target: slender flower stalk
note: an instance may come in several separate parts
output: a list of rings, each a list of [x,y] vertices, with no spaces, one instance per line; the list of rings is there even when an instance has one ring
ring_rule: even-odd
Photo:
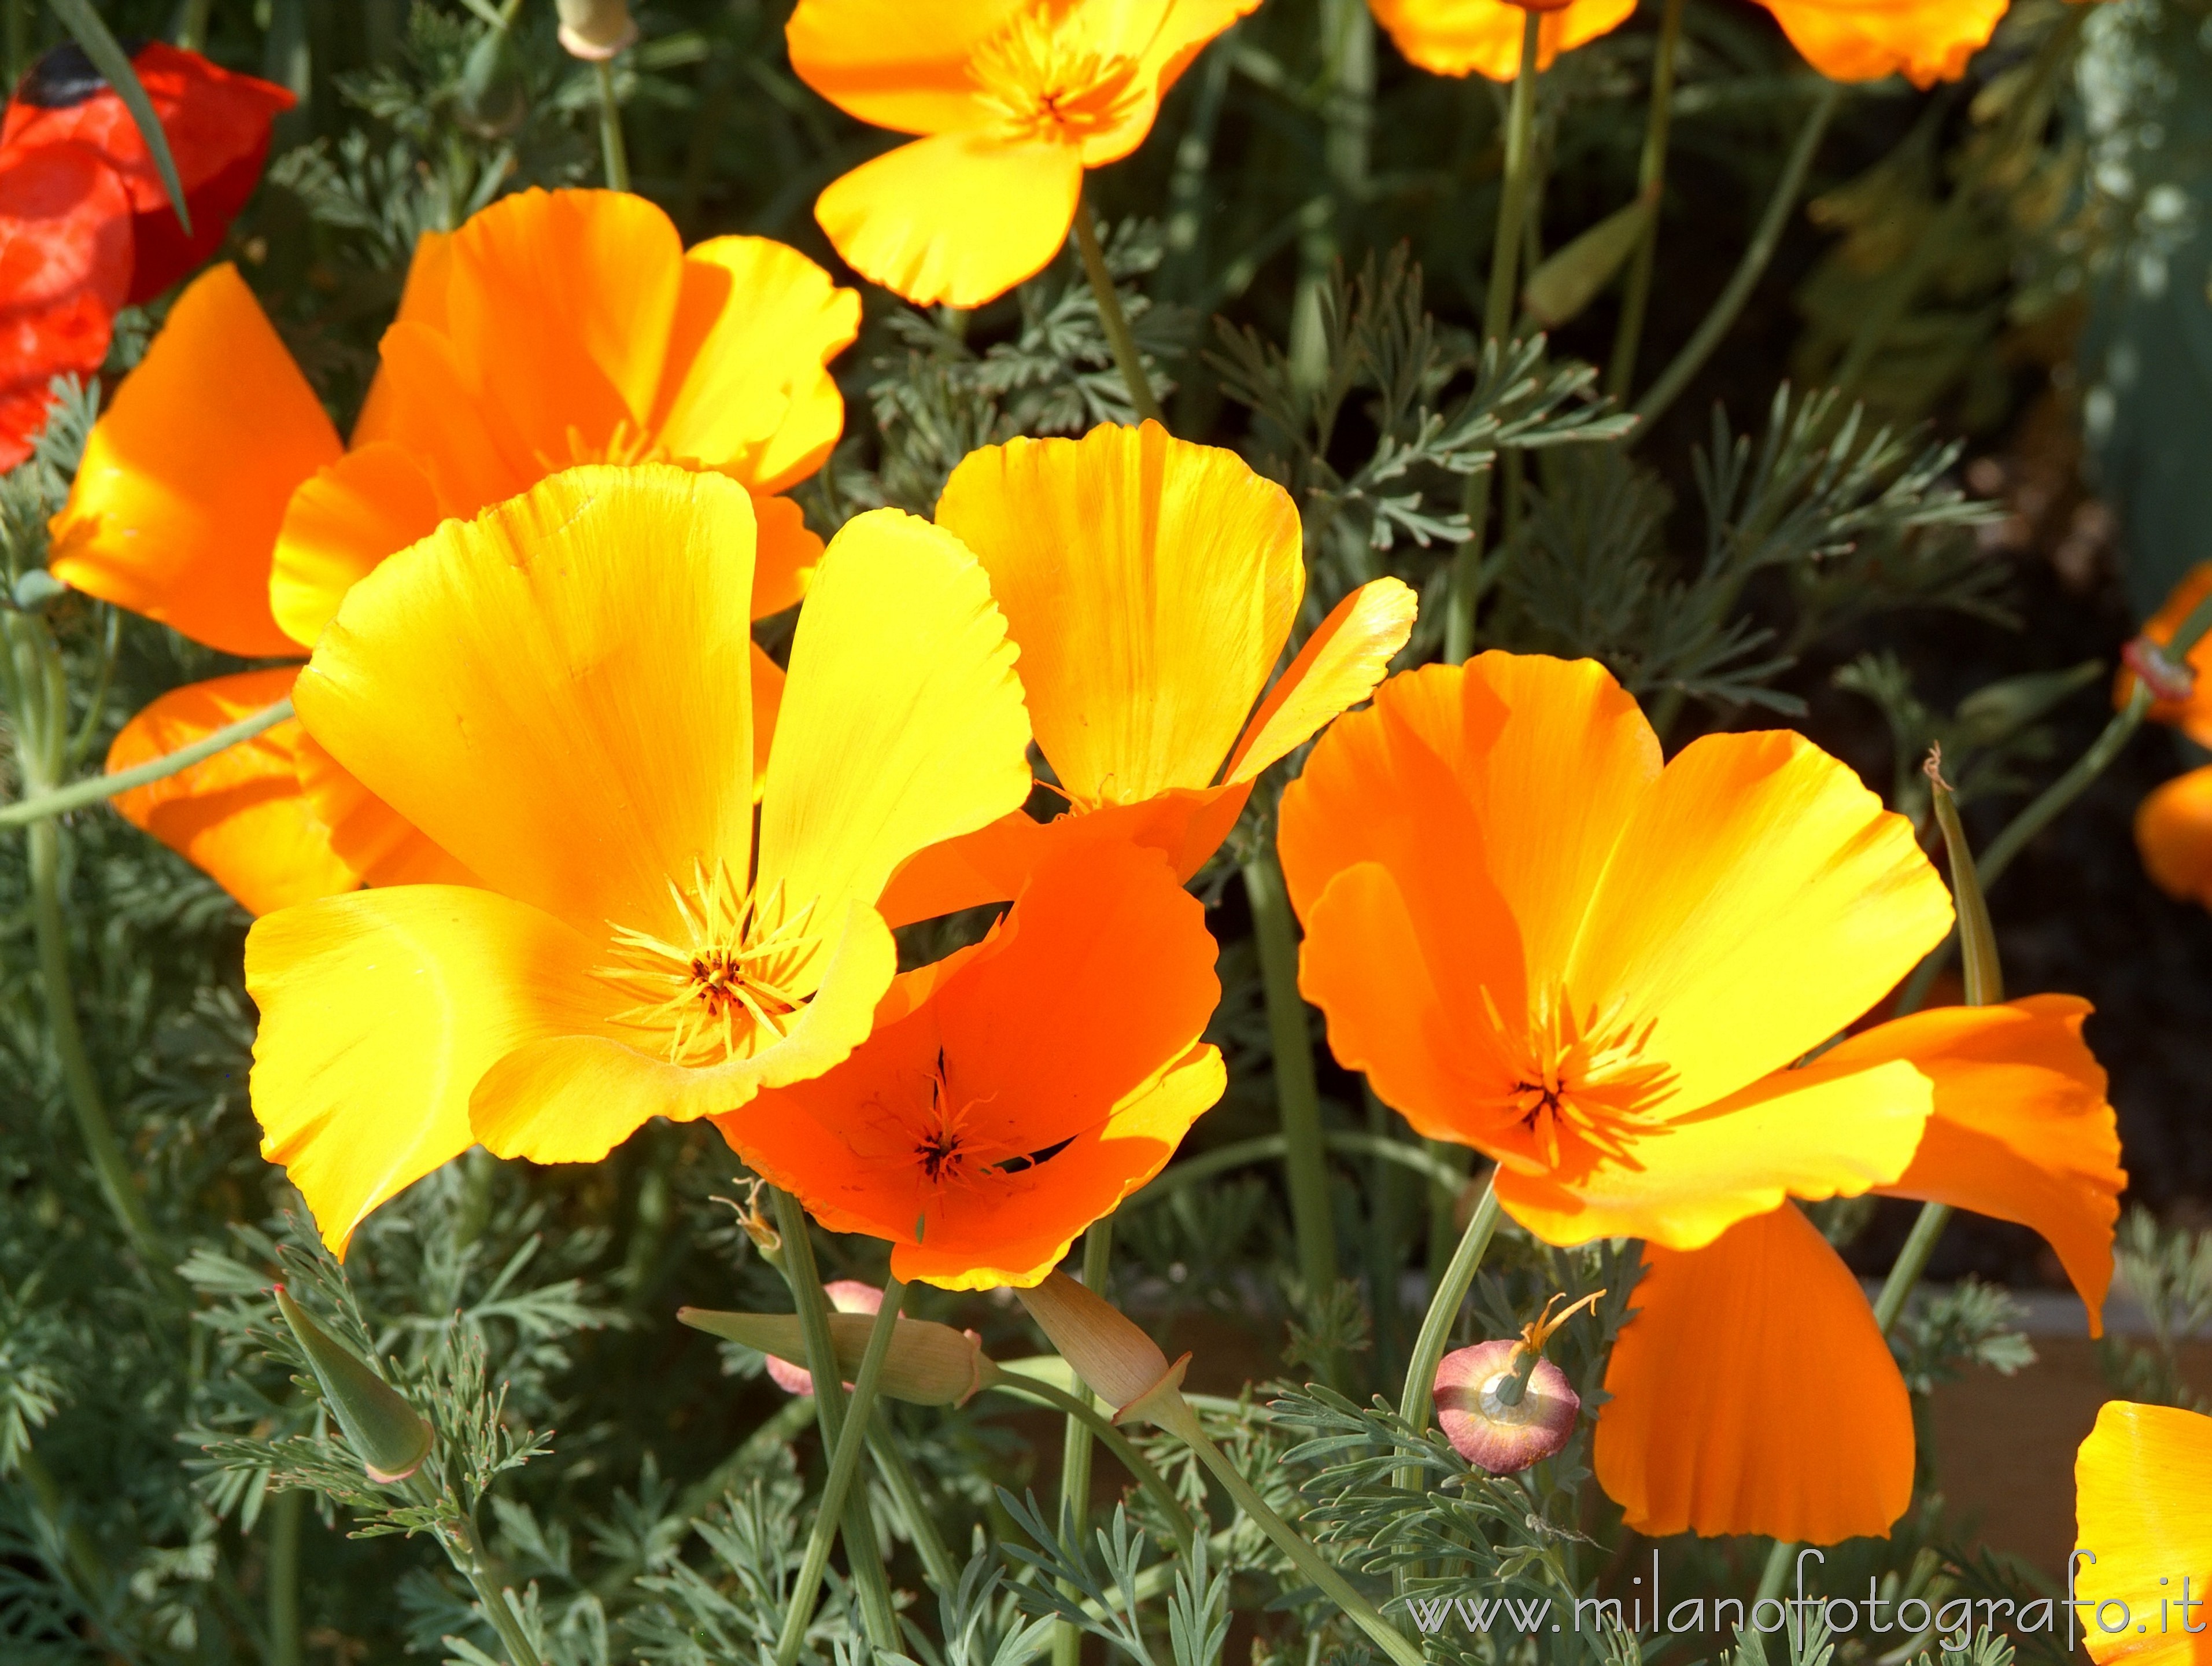
[[[867,1425],[867,1441],[878,1473],[899,1506],[930,1585],[943,1591],[957,1589],[961,1571],[932,1517],[908,1456],[879,1402]]]
[[[47,789],[0,808],[0,827],[20,825],[54,818],[179,773],[230,747],[250,739],[295,714],[289,697],[183,747],[138,766]]]
[[[1098,239],[1087,195],[1079,202],[1073,228],[1085,274],[1099,308],[1102,324],[1139,419],[1164,422],[1162,409],[1152,386]]]
[[[1415,1433],[1426,1430],[1431,1416],[1435,1377],[1448,1345],[1453,1324],[1482,1262],[1501,1213],[1493,1179],[1486,1184],[1455,1250],[1433,1292],[1413,1347],[1401,1399],[1401,1415]],[[1409,1488],[1417,1483],[1418,1472],[1409,1468],[1399,1470],[1398,1486]]]
[[[616,88],[613,63],[610,58],[599,60],[595,65],[599,97],[600,139],[605,185],[611,190],[628,192],[631,188],[631,179]]]
[[[1626,402],[1632,390],[1656,264],[1660,210],[1668,161],[1677,57],[1686,0],[1667,0],[1656,47],[1645,138],[1639,167],[1639,192],[1651,205],[1644,232],[1632,260],[1607,380],[1607,390],[1615,399]]]
[[[1078,1543],[1083,1542],[1091,1490],[1093,1449],[1091,1429],[1084,1419],[1070,1414],[1065,1421],[1060,1512],[1063,1522],[1072,1517]],[[1085,1235],[1083,1281],[1085,1288],[1104,1297],[1111,1262],[1112,1221],[1110,1217],[1096,1222]],[[1054,1666],[1079,1666],[1082,1636],[1081,1628],[1063,1620],[1055,1623],[1053,1647]]]
[[[1505,140],[1504,171],[1486,301],[1485,343],[1503,343],[1513,325],[1522,231],[1533,173],[1534,112],[1540,80],[1539,60],[1542,13],[1530,9],[1525,21],[1519,70],[1513,84]],[[1493,469],[1486,469],[1469,477],[1466,502],[1468,532],[1456,555],[1448,600],[1445,657],[1448,663],[1463,662],[1474,652],[1474,630],[1492,488]]]
[[[1025,1396],[1084,1423],[1090,1432],[1135,1478],[1173,1528],[1182,1555],[1191,1555],[1194,1538],[1188,1512],[1163,1474],[1115,1425],[1087,1391],[1080,1395],[1072,1394],[1048,1382],[1010,1370],[985,1385],[986,1389]]]

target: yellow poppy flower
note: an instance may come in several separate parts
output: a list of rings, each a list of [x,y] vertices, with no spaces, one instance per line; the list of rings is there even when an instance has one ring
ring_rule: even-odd
[[[1865,82],[1901,73],[1920,88],[1960,77],[1974,52],[1987,43],[2011,0],[1759,0],[1776,18],[1789,38],[1812,66],[1835,81]]]
[[[976,553],[1009,625],[1038,741],[1069,810],[1048,826],[1018,814],[975,836],[920,857],[902,873],[884,906],[896,923],[1011,897],[1054,838],[1079,834],[1134,842],[1166,853],[1179,879],[1188,879],[1228,836],[1259,774],[1370,693],[1411,632],[1418,599],[1397,579],[1377,579],[1349,595],[1310,635],[1289,668],[1268,687],[1303,602],[1305,575],[1299,517],[1287,494],[1226,450],[1181,441],[1150,421],[1137,428],[1103,424],[1080,440],[1018,440],[974,452],[952,472],[935,519]]]
[[[2092,1432],[2078,1450],[2075,1471],[2079,1552],[2073,1586],[2083,1644],[2098,1666],[2212,1666],[2212,1418],[2175,1408],[2112,1402],[2102,1406]]]
[[[661,459],[729,476],[751,493],[761,538],[751,610],[763,616],[796,603],[821,547],[784,491],[817,467],[842,433],[842,402],[825,366],[857,331],[859,298],[795,251],[761,238],[716,238],[686,252],[665,214],[641,198],[617,192],[528,191],[484,209],[454,234],[423,236],[371,392],[347,448],[234,268],[218,266],[190,286],[92,434],[70,499],[53,523],[53,572],[76,588],[164,622],[207,646],[248,656],[297,658],[311,649],[351,584],[450,517],[470,517],[576,462]],[[255,913],[369,883],[467,875],[333,764],[290,722],[243,748],[115,800],[120,812],[193,859]],[[281,698],[290,673],[268,672],[257,683],[189,687],[155,702],[118,737],[111,769],[176,748],[239,714],[243,693]],[[778,672],[756,656],[757,702],[772,707]]]
[[[1562,5],[1528,8],[1512,0],[1370,0],[1374,15],[1407,60],[1431,73],[1457,76],[1476,72],[1493,81],[1511,82],[1518,76],[1525,23],[1532,9],[1540,10],[1539,69],[1548,69],[1558,56],[1616,29],[1633,15],[1637,0],[1568,0]]]
[[[838,252],[858,272],[918,304],[976,307],[1040,271],[1066,242],[1087,170],[1127,157],[1145,140],[1167,91],[1208,41],[1257,6],[1258,0],[800,0],[786,28],[790,62],[802,81],[860,121],[924,137],[863,164],[833,183],[817,201],[816,216]]]
[[[825,552],[799,623],[754,833],[753,711],[747,607],[754,581],[752,499],[722,476],[649,465],[569,470],[470,521],[453,520],[353,587],[295,692],[307,731],[350,775],[478,878],[478,885],[403,885],[317,900],[264,916],[247,939],[247,988],[263,1012],[251,1085],[266,1156],[285,1165],[334,1250],[377,1204],[473,1143],[540,1162],[596,1160],[653,1116],[694,1120],[830,1067],[865,1038],[896,969],[896,946],[874,903],[891,871],[912,851],[1000,816],[1028,793],[1028,726],[1002,621],[975,561],[949,533],[892,510],[856,517]]]

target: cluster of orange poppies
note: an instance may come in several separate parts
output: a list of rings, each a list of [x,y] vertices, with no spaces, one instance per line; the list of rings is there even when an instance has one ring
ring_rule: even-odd
[[[2122,1176],[2112,1112],[2069,997],[1936,1010],[1850,1031],[1952,927],[1952,900],[1911,830],[1838,762],[1790,732],[1711,735],[1668,759],[1635,701],[1598,665],[1504,654],[1387,675],[1412,631],[1416,599],[1395,579],[1371,581],[1298,636],[1306,579],[1296,505],[1230,452],[1180,441],[1156,423],[981,448],[956,469],[931,519],[876,509],[818,538],[785,492],[823,464],[843,423],[829,362],[854,337],[858,298],[793,249],[736,236],[685,249],[665,215],[635,197],[584,191],[514,195],[419,247],[364,410],[343,442],[234,270],[197,279],[95,429],[53,539],[58,576],[224,651],[286,662],[165,696],[123,732],[112,769],[168,752],[289,695],[297,716],[117,802],[253,909],[254,1114],[336,1251],[379,1204],[472,1144],[539,1162],[596,1161],[652,1118],[703,1119],[826,1226],[887,1240],[894,1274],[956,1289],[1037,1285],[1083,1231],[1158,1172],[1225,1083],[1204,1031],[1219,995],[1204,910],[1183,886],[1230,835],[1260,775],[1320,736],[1280,806],[1279,854],[1304,933],[1300,988],[1327,1014],[1329,1046],[1419,1132],[1490,1157],[1503,1209],[1548,1243],[1640,1238],[1647,1270],[1607,1372],[1595,1467],[1633,1529],[1828,1540],[1887,1530],[1910,1502],[1914,1440],[1905,1389],[1862,1292],[1797,1202],[1881,1193],[1944,1201],[2034,1227],[2053,1244],[2099,1327]],[[855,267],[919,300],[974,303],[1036,271],[1064,242],[1088,168],[1134,149],[1171,79],[1253,0],[802,1],[789,31],[799,73],[863,118],[927,136],[834,184],[820,217]],[[1770,0],[1808,52],[1844,74],[1951,73],[2002,6]],[[894,927],[963,907],[1007,904],[973,946],[902,970]],[[1425,27],[1479,35],[1500,3],[1378,4],[1417,59]],[[1626,15],[1610,0],[1551,9],[1561,49]],[[798,605],[787,667],[754,645],[753,620]]]

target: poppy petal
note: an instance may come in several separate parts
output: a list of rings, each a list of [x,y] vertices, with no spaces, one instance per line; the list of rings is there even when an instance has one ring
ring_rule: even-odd
[[[281,628],[295,641],[312,647],[351,587],[386,557],[429,534],[444,517],[434,486],[416,456],[396,443],[374,441],[349,451],[303,482],[290,497],[276,543],[269,581],[271,613]]]
[[[129,203],[119,179],[94,153],[79,145],[60,144],[20,155],[0,151],[0,470],[13,468],[27,456],[51,410],[52,379],[72,374],[87,381],[98,374],[110,344],[114,312],[123,305],[131,261],[132,234]]]
[[[823,550],[823,541],[806,526],[803,510],[789,498],[754,496],[753,502],[758,541],[750,611],[753,618],[764,618],[797,605],[803,598]]]
[[[792,70],[808,86],[848,113],[876,126],[915,134],[937,133],[976,125],[991,112],[978,99],[969,66],[973,51],[1023,9],[1024,0],[801,0],[785,27]]]
[[[1988,42],[2010,0],[1760,0],[1808,63],[1827,77],[1844,82],[1869,82],[1901,72],[1923,90],[1941,81],[1959,79],[1974,52]]]
[[[2204,1666],[2212,1662],[2212,1623],[2202,1616],[2205,1595],[2212,1592],[2212,1418],[2185,1409],[2112,1401],[2100,1408],[2094,1429],[2079,1450],[2075,1467],[2078,1543],[2092,1554],[2078,1558],[2074,1591],[2083,1615],[2083,1643],[2098,1666]],[[2117,1632],[2103,1624],[2107,1604],[2126,1605]]]
[[[2143,799],[2135,818],[2135,834],[2141,857],[2148,874],[2168,896],[2212,906],[2212,765],[2205,765],[2163,783]]]
[[[651,425],[666,456],[727,472],[762,496],[781,492],[818,469],[843,430],[843,399],[826,365],[857,336],[860,310],[858,292],[835,286],[826,271],[796,250],[763,237],[726,236],[704,242],[684,254],[678,307]]]
[[[566,440],[552,459],[541,459],[483,392],[479,367],[469,364],[447,335],[401,319],[386,330],[380,343],[380,366],[374,390],[380,400],[380,426],[405,445],[432,478],[441,506],[453,515],[469,516],[524,491],[568,457]]]
[[[1879,1189],[1889,1195],[1937,1201],[2032,1227],[2052,1244],[2087,1308],[2091,1335],[2101,1335],[2101,1309],[2112,1278],[2113,1230],[2124,1184],[2115,1112],[2106,1098],[2106,1075],[2081,1039],[2081,1028],[2092,1010],[2087,1002],[2068,995],[2044,995],[1983,1008],[1950,1007],[1915,1013],[1850,1037],[1818,1061],[1839,1069],[1904,1059],[1929,1078],[1934,1086],[1933,1115],[1910,1168]]]
[[[495,1154],[540,1163],[596,1162],[655,1116],[688,1122],[744,1105],[759,1091],[816,1075],[843,1060],[869,1033],[875,1008],[896,974],[896,945],[879,916],[864,904],[851,903],[834,928],[818,988],[786,1037],[757,1053],[708,1067],[690,1067],[645,1054],[608,1035],[591,1033],[583,1026],[514,1049],[492,1066],[477,1084],[469,1109],[475,1137]]]
[[[1475,71],[1493,81],[1510,82],[1517,77],[1527,9],[1505,0],[1371,0],[1376,17],[1408,61],[1433,74],[1459,76]],[[1547,70],[1561,52],[1571,50],[1619,27],[1633,14],[1636,0],[1575,0],[1560,9],[1545,8],[1539,39],[1539,69]]]
[[[919,306],[981,307],[1036,274],[1060,252],[1073,226],[1084,169],[1074,145],[1049,138],[1012,142],[971,132],[951,132],[909,143],[858,167],[831,184],[816,201],[816,218],[839,254],[860,274]]]
[[[752,646],[750,660],[752,690],[755,789],[757,798],[764,788],[768,765],[787,679],[784,670],[756,643]]]
[[[258,921],[246,940],[246,989],[262,1012],[252,1081],[252,1104],[264,1129],[263,1156],[283,1165],[307,1199],[325,1243],[338,1255],[369,1211],[474,1143],[467,1116],[469,1094],[488,1067],[526,1042],[589,1025],[605,1000],[590,973],[599,955],[595,945],[548,915],[485,890],[425,885],[366,891],[279,911]]]
[[[394,322],[422,325],[441,334],[445,327],[445,295],[450,271],[450,233],[425,230],[418,234]],[[358,448],[377,441],[399,438],[386,371],[380,362],[356,421],[349,444]]]
[[[1753,1534],[1824,1546],[1851,1535],[1883,1535],[1911,1504],[1915,1444],[1908,1392],[1862,1291],[1834,1250],[1799,1210],[1789,1205],[1741,1223],[1708,1247],[1687,1253],[1647,1247],[1644,1276],[1633,1292],[1638,1314],[1621,1332],[1608,1366],[1594,1449],[1596,1475],[1633,1530],[1656,1539],[1688,1530],[1706,1535]]]
[[[1023,804],[1031,786],[1026,756],[1030,731],[1006,629],[981,566],[954,536],[917,518],[886,508],[850,520],[826,550],[797,625],[763,800],[757,893],[833,919],[849,899],[873,906],[898,865],[920,848],[983,825]]]
[[[339,855],[303,792],[296,768],[295,745],[307,739],[297,720],[289,720],[168,777],[117,795],[112,801],[118,813],[204,870],[246,909],[257,915],[356,889],[361,876]],[[107,772],[116,773],[178,751],[287,696],[298,673],[295,666],[231,675],[173,690],[142,710],[118,733],[106,758]]]
[[[571,469],[470,521],[451,520],[356,583],[322,636],[295,695],[310,733],[372,792],[489,885],[601,939],[610,922],[673,939],[684,930],[672,885],[693,884],[701,865],[747,873],[752,811],[751,677],[717,672],[750,663],[751,508],[744,488],[717,475],[647,465]]]
[[[1868,1010],[1948,932],[1954,917],[1948,894],[1905,818],[1888,812],[1847,767],[1791,732],[1705,736],[1673,758],[1623,827],[1567,964],[1565,986],[1577,1011],[1599,1014],[1613,1034],[1637,1035],[1643,1056],[1669,1067],[1679,1103],[1707,1105],[1821,1044]]]
[[[1102,167],[1131,155],[1151,132],[1164,96],[1204,47],[1242,17],[1255,10],[1260,0],[1154,0],[1151,5],[1094,5],[1087,9],[1097,49],[1104,57],[1133,57],[1137,62],[1133,96],[1115,106],[1112,122],[1084,134],[1081,151],[1085,167]]]
[[[1078,806],[1135,803],[1166,789],[1211,787],[1273,669],[1304,592],[1301,525],[1288,495],[1227,450],[1176,441],[1156,423],[1133,428],[1101,424],[1079,441],[1019,439],[972,453],[954,470],[937,508],[937,520],[976,552],[1023,656],[1020,669],[1040,746]]]
[[[1935,1090],[1915,1065],[1895,1060],[1837,1063],[1830,1055],[1804,1070],[1778,1072],[1741,1092],[1697,1112],[1638,1128],[1617,1152],[1601,1153],[1589,1169],[1567,1177],[1502,1168],[1497,1180],[1499,1201],[1514,1218],[1546,1242],[1566,1246],[1611,1237],[1641,1237],[1678,1251],[1698,1249],[1744,1219],[1771,1211],[1789,1195],[1811,1200],[1860,1195],[1895,1181],[1905,1172],[1929,1124]]]
[[[370,885],[481,884],[477,877],[362,784],[302,727],[293,750],[300,786],[334,851]]]
[[[212,648],[249,657],[296,654],[301,648],[272,617],[269,588],[271,554],[292,491],[341,451],[336,429],[235,269],[222,264],[198,278],[176,301],[164,325],[92,431],[68,502],[52,523],[53,573],[76,588],[161,622]]]
[[[1308,739],[1343,711],[1370,696],[1394,657],[1409,638],[1418,609],[1418,596],[1400,581],[1387,577],[1364,585],[1345,597],[1301,648],[1289,669],[1279,678],[1245,729],[1224,775],[1231,782],[1250,780]]]

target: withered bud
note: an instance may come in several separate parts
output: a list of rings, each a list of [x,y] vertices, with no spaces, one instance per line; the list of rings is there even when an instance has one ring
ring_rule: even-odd
[[[2175,703],[2188,701],[2193,694],[2196,678],[2194,670],[2185,662],[2178,662],[2168,656],[2164,646],[2148,636],[2138,635],[2124,647],[2122,656],[2124,663],[2160,702]]]
[[[638,39],[638,29],[629,11],[627,0],[556,0],[559,42],[571,55],[585,61],[599,62],[610,59]]]
[[[1542,1356],[1543,1343],[1565,1320],[1606,1293],[1600,1290],[1553,1316],[1556,1296],[1537,1320],[1524,1327],[1520,1338],[1492,1340],[1450,1353],[1440,1363],[1433,1387],[1437,1422],[1454,1448],[1467,1461],[1492,1475],[1514,1474],[1561,1450],[1573,1432],[1582,1403],[1562,1371]]]
[[[1188,1353],[1170,1365],[1160,1347],[1136,1325],[1102,1298],[1065,1274],[1054,1271],[1034,1287],[1016,1290],[1017,1296],[1061,1355],[1093,1393],[1115,1408],[1115,1422],[1137,1419],[1158,1420],[1158,1411],[1180,1400],[1180,1385],[1190,1357]]]

